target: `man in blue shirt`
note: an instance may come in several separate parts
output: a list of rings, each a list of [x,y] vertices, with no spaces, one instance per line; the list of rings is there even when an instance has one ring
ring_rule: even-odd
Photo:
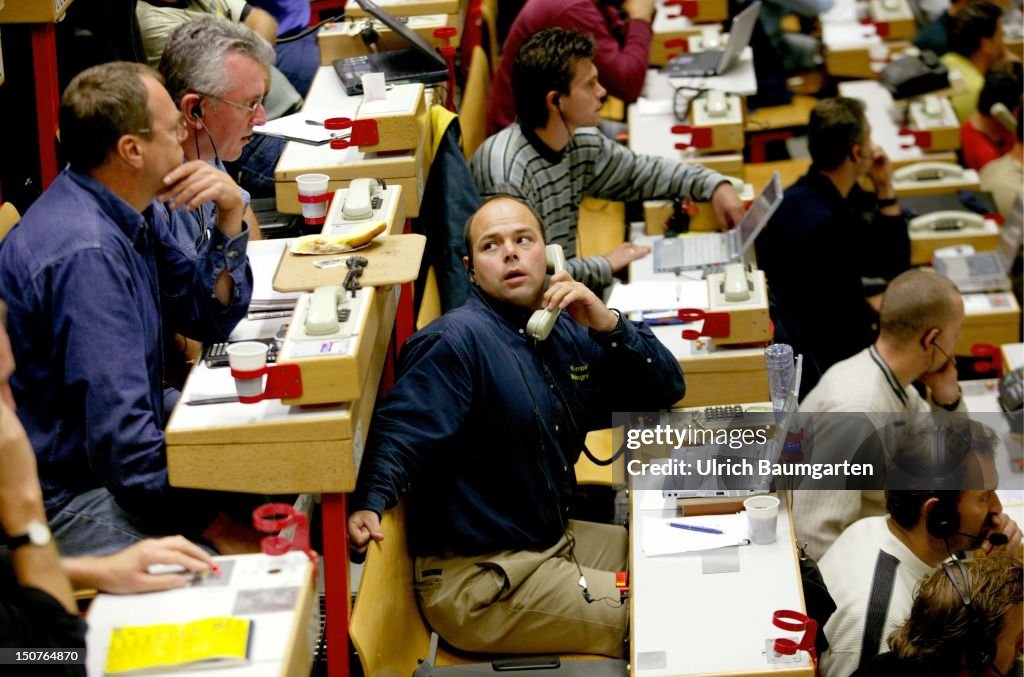
[[[570,520],[569,505],[577,487],[574,469],[588,431],[610,427],[612,411],[655,410],[672,406],[686,390],[678,362],[645,325],[627,321],[566,272],[553,274],[547,289],[543,229],[532,209],[515,199],[502,195],[484,204],[466,225],[467,265],[474,288],[467,301],[410,338],[402,349],[397,383],[374,414],[352,505],[348,536],[354,549],[365,550],[370,540],[383,540],[379,517],[408,491],[409,546],[416,559],[416,587],[426,619],[447,642],[464,650],[518,653],[583,652],[622,656],[628,613],[614,584],[614,572],[625,569],[628,547],[624,528]],[[563,308],[548,339],[539,342],[525,332],[532,311]]]
[[[105,554],[125,547],[147,536],[181,532],[194,538],[202,535],[216,547],[241,547],[252,534],[217,514],[221,499],[215,494],[174,490],[168,484],[163,428],[166,418],[161,387],[165,339],[174,329],[202,341],[223,341],[247,310],[253,282],[245,252],[248,236],[240,193],[230,178],[204,161],[182,163],[183,120],[154,71],[141,65],[116,62],[87,69],[73,80],[63,95],[60,111],[62,146],[70,164],[0,244],[0,289],[9,307],[11,340],[18,367],[10,383],[20,406],[17,412],[37,454],[47,516],[64,555]],[[207,244],[194,255],[184,250],[172,235],[179,207],[192,209],[209,200],[217,205],[217,223]]]

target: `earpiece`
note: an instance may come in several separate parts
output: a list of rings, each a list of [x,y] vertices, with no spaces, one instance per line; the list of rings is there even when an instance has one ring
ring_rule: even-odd
[[[198,101],[191,109],[191,116],[196,119],[201,119],[203,114]]]
[[[926,520],[926,527],[929,533],[936,538],[946,540],[957,534],[960,526],[960,517],[956,503],[959,497],[959,492],[951,492],[957,497],[951,501],[943,492],[936,492],[937,502],[928,514]]]

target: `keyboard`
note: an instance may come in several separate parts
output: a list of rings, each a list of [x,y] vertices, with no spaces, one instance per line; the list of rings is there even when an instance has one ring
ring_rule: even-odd
[[[723,234],[715,234],[666,239],[655,242],[655,269],[659,272],[671,271],[677,269],[692,268],[710,264],[720,263],[729,260],[727,241]]]
[[[979,256],[968,256],[966,259],[969,275],[973,276],[992,275],[998,275],[1005,274],[995,256],[991,255],[981,255]]]

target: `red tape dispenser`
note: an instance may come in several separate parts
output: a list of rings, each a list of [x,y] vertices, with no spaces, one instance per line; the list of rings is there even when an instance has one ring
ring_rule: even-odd
[[[371,119],[357,120],[341,117],[324,119],[324,127],[329,130],[340,130],[351,129],[349,138],[338,138],[330,140],[330,148],[337,150],[346,149],[353,146],[375,145],[379,143],[379,134],[376,120]]]
[[[308,517],[287,503],[267,503],[253,510],[253,527],[259,531],[275,535],[264,537],[261,541],[261,550],[265,555],[279,556],[293,550],[305,552],[311,561],[315,562],[316,558],[310,547]],[[294,526],[294,531],[291,538],[281,536],[280,531]]]
[[[682,330],[682,338],[688,340],[696,340],[703,336],[714,338],[724,338],[730,336],[731,326],[731,321],[728,313],[716,312],[711,312],[701,309],[688,308],[679,310],[677,315],[680,320],[687,323],[704,320],[701,330],[688,329]]]
[[[779,629],[794,633],[803,632],[802,638],[798,641],[787,638],[766,639],[766,652],[769,664],[798,662],[800,651],[806,651],[810,656],[813,664],[817,667],[817,658],[815,646],[818,625],[815,620],[800,612],[789,610],[776,610],[773,615],[773,625]]]

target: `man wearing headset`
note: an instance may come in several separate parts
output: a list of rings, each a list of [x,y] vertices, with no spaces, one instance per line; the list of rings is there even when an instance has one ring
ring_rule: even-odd
[[[593,39],[576,30],[552,28],[539,31],[524,42],[513,65],[512,85],[519,122],[486,139],[471,159],[472,176],[482,197],[503,193],[521,196],[543,219],[546,241],[563,246],[572,278],[598,291],[611,284],[613,273],[624,270],[630,262],[647,254],[651,249],[626,242],[600,257],[576,258],[576,231],[580,203],[585,196],[614,200],[666,199],[687,197],[712,203],[718,221],[727,227],[736,226],[745,211],[733,187],[723,176],[700,165],[637,154],[607,138],[595,128],[606,92],[598,80]]]
[[[516,199],[501,195],[485,203],[466,224],[467,267],[474,289],[465,305],[449,312],[409,339],[402,349],[396,385],[374,412],[348,524],[351,547],[362,552],[370,541],[396,537],[381,531],[380,516],[407,493],[409,548],[415,557],[416,591],[428,622],[447,642],[462,650],[513,653],[587,652],[621,657],[629,612],[614,584],[614,573],[625,568],[628,547],[624,528],[572,520],[569,507],[576,485],[574,467],[588,431],[610,427],[612,411],[659,410],[681,399],[686,389],[678,362],[642,323],[629,322],[566,272],[556,272],[547,284],[543,229],[531,208]],[[528,336],[528,320],[538,309],[563,310],[545,341]]]
[[[994,459],[995,434],[980,424],[965,418],[947,421],[952,425],[936,428],[930,416],[903,425],[886,483],[897,470],[905,472],[903,486],[927,487],[886,490],[888,516],[870,517],[856,522],[844,531],[820,561],[822,577],[838,608],[823,627],[830,648],[821,656],[820,669],[824,677],[846,677],[886,647],[882,641],[908,619],[917,584],[956,552],[981,548],[987,556],[1015,556],[1021,544],[1021,530],[1005,512],[995,491],[998,481]]]
[[[859,441],[875,435],[899,415],[934,412],[967,412],[959,391],[955,361],[952,355],[964,321],[964,302],[954,284],[938,274],[912,269],[897,276],[887,288],[880,306],[880,335],[873,345],[831,367],[800,405],[801,412],[812,419],[803,446],[819,460],[823,454],[840,461],[858,448]],[[799,490],[794,493],[794,524],[799,542],[808,544],[807,553],[818,560],[846,527],[862,517],[886,514],[882,490],[841,489],[837,490]],[[922,383],[929,391],[927,400],[919,395],[913,384]]]

